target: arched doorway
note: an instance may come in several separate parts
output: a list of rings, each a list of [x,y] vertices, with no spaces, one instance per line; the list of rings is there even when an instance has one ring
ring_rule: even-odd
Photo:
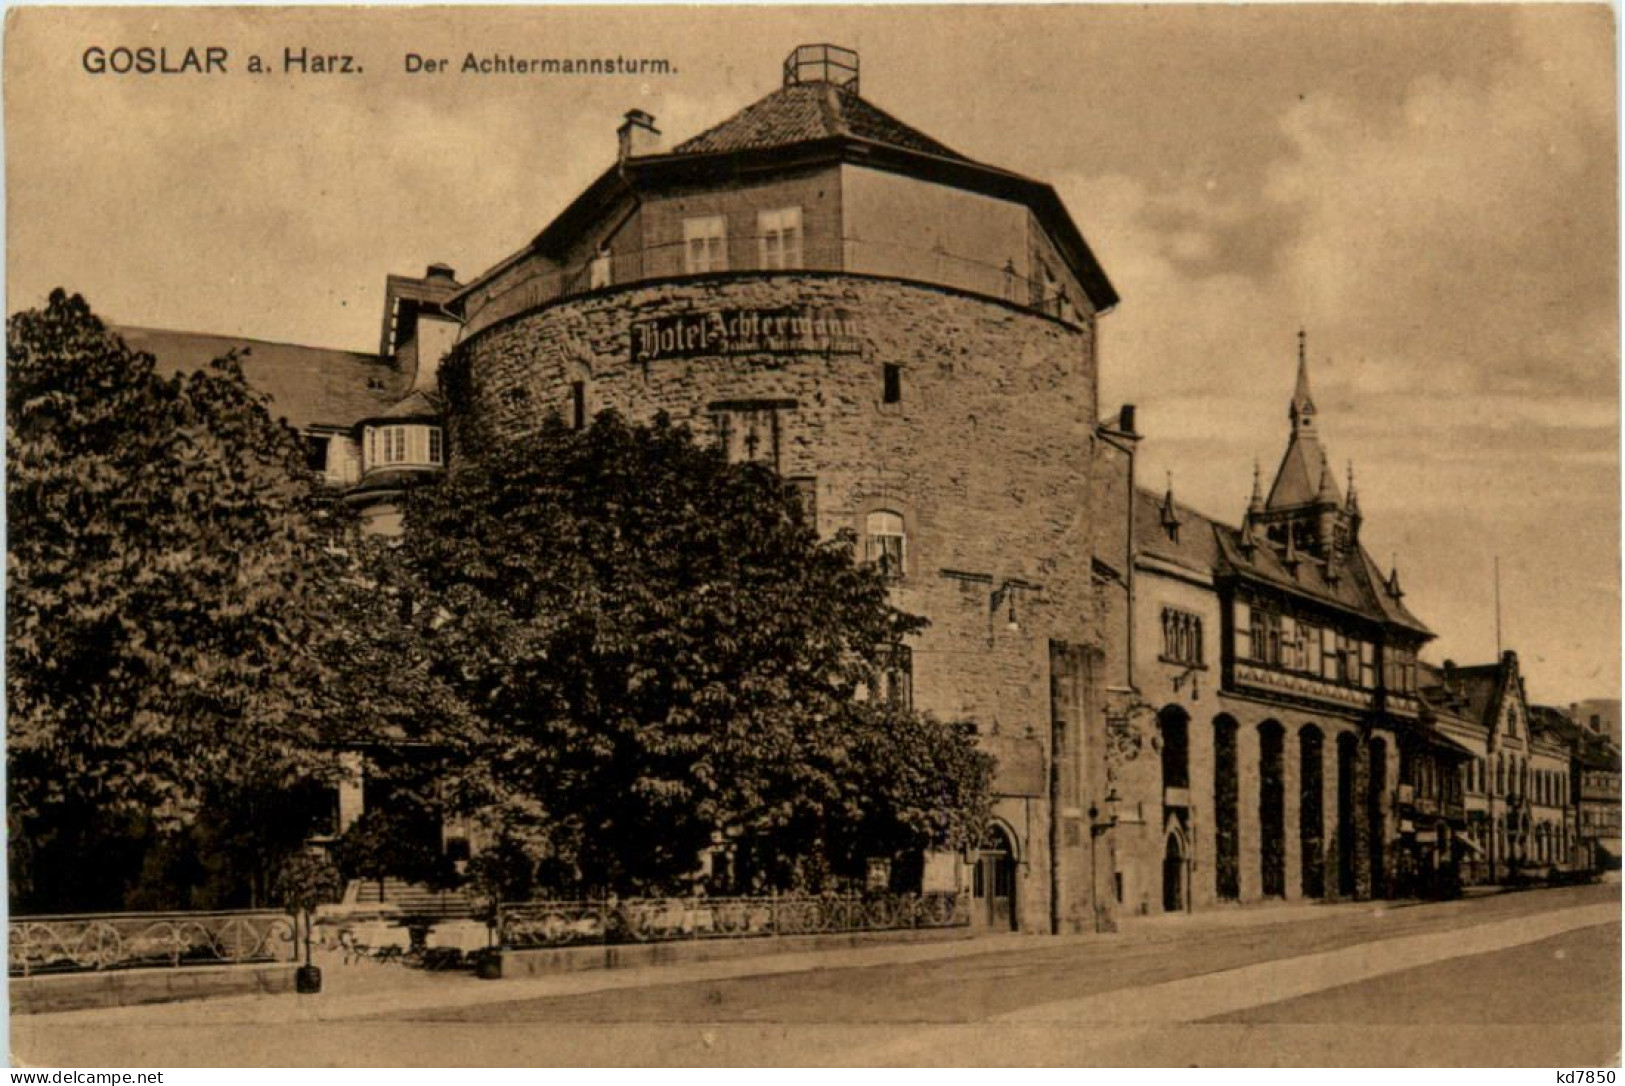
[[[1186,842],[1177,821],[1170,819],[1165,832],[1165,843],[1163,865],[1163,911],[1169,913],[1186,911],[1188,902],[1188,878],[1189,862]]]
[[[1367,746],[1368,762],[1367,808],[1368,830],[1368,850],[1372,898],[1385,898],[1391,895],[1387,874],[1387,853],[1385,807],[1387,800],[1387,745],[1382,739],[1370,739]]]
[[[1337,824],[1338,892],[1343,898],[1354,898],[1356,890],[1355,796],[1354,791],[1358,740],[1352,734],[1342,733],[1337,736]]]
[[[1234,718],[1223,713],[1214,719],[1214,773],[1215,885],[1217,897],[1221,900],[1238,900],[1240,896],[1239,818],[1239,779],[1237,749],[1238,724]]]
[[[1325,896],[1323,735],[1317,726],[1309,724],[1299,732],[1300,754],[1300,801],[1299,808],[1302,893],[1306,898],[1317,899]]]
[[[995,821],[988,824],[973,872],[973,895],[972,908],[973,922],[991,930],[1007,931],[1017,929],[1015,878],[1016,854],[1012,836],[1004,825]]]
[[[1284,729],[1279,722],[1269,719],[1258,726],[1260,748],[1259,789],[1260,865],[1263,894],[1268,897],[1283,897],[1286,889],[1286,838],[1284,792]]]

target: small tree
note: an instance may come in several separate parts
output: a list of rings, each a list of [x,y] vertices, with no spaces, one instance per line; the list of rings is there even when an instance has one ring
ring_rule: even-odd
[[[342,881],[338,871],[325,853],[308,850],[289,855],[282,861],[273,884],[273,892],[277,900],[294,918],[296,936],[300,916],[304,919],[305,966],[311,966],[311,933],[314,910],[320,905],[338,901],[342,892]]]

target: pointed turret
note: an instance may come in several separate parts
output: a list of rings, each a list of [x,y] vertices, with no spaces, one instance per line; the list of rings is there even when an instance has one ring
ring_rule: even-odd
[[[1180,523],[1178,513],[1173,494],[1171,472],[1167,478],[1167,487],[1160,511],[1161,524],[1171,540],[1177,541]]]
[[[1342,505],[1342,500],[1338,492],[1333,474],[1330,469],[1328,456],[1322,447],[1319,451],[1320,455],[1319,474],[1320,478],[1316,496],[1317,504],[1335,507]]]
[[[1258,540],[1252,515],[1250,513],[1243,517],[1238,536],[1238,545],[1243,555],[1247,560],[1251,561],[1258,546]]]
[[[1388,593],[1396,601],[1403,598],[1404,593],[1400,584],[1396,557],[1392,562],[1390,575],[1385,586]]]
[[[1363,518],[1359,505],[1352,460],[1347,465],[1347,493],[1344,512],[1348,526],[1350,544],[1358,544],[1359,531]]]
[[[1287,525],[1285,546],[1282,556],[1282,563],[1295,577],[1300,560],[1295,541],[1295,532],[1291,524]]]
[[[1300,329],[1297,381],[1289,412],[1292,425],[1288,446],[1268,496],[1266,508],[1271,511],[1311,505],[1319,501],[1324,485],[1323,458],[1314,424],[1316,409],[1310,396],[1305,335]]]

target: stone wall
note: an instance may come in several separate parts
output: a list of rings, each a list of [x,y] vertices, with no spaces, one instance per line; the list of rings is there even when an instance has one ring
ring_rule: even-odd
[[[1006,757],[996,814],[1018,837],[1017,900],[1023,929],[1047,930],[1050,923],[1049,772],[1031,772],[1046,761],[1051,731],[1050,642],[1099,647],[1090,588],[1090,478],[1097,381],[1091,326],[1064,323],[995,300],[904,281],[837,274],[722,275],[618,288],[556,302],[489,327],[461,345],[446,382],[452,449],[471,439],[521,441],[552,411],[569,418],[570,382],[584,381],[590,413],[610,407],[637,421],[663,411],[704,437],[717,433],[716,413],[754,402],[775,413],[779,471],[812,481],[820,533],[863,532],[867,513],[883,509],[903,515],[908,559],[894,602],[932,622],[913,646],[915,704],[944,718],[975,722],[988,747]],[[853,337],[836,349],[687,357],[641,363],[633,359],[633,323],[674,314],[785,310],[840,311]],[[1087,914],[1088,833],[1059,834],[1062,899],[1061,927],[1078,927]],[[1071,748],[1084,794],[1099,796],[1100,739],[1092,726]],[[883,370],[899,366],[901,402],[883,403]]]

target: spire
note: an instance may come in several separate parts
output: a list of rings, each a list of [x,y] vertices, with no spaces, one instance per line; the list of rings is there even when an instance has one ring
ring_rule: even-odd
[[[1266,510],[1272,511],[1312,506],[1324,500],[1323,458],[1314,424],[1316,409],[1310,395],[1307,371],[1306,336],[1300,329],[1297,381],[1289,412],[1292,424],[1287,448],[1265,503]]]
[[[1360,512],[1352,460],[1347,462],[1347,487],[1346,510],[1352,516],[1358,516]]]
[[[1289,417],[1293,424],[1294,433],[1312,426],[1312,420],[1316,410],[1311,396],[1307,366],[1306,333],[1301,327],[1298,333],[1298,364],[1295,390],[1289,412]]]
[[[1326,452],[1323,447],[1320,451],[1320,479],[1316,497],[1317,503],[1336,505],[1341,504]]]
[[[1404,593],[1400,585],[1397,563],[1397,555],[1391,558],[1391,572],[1386,584],[1386,589],[1389,595],[1397,601],[1403,597]]]
[[[1287,524],[1286,529],[1286,541],[1281,563],[1295,576],[1300,560],[1297,550],[1295,540],[1296,533],[1292,524]]]
[[[1255,514],[1262,513],[1264,509],[1264,501],[1261,489],[1260,467],[1256,457],[1253,467],[1253,485],[1248,507],[1249,514]]]

